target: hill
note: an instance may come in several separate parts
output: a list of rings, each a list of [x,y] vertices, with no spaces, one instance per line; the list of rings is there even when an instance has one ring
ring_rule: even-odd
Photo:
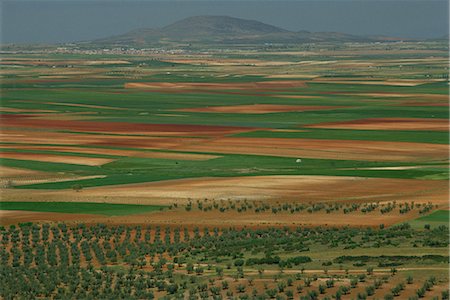
[[[216,44],[225,44],[229,45],[238,44],[253,44],[276,43],[289,44],[315,42],[361,42],[387,40],[392,41],[394,38],[378,37],[367,37],[335,32],[315,32],[301,31],[295,32],[284,29],[257,21],[251,20],[247,20],[225,16],[195,16],[186,18],[164,27],[157,29],[151,29],[147,28],[139,29],[123,34],[93,41],[90,43],[124,46],[154,46],[172,44],[193,44],[197,43]]]

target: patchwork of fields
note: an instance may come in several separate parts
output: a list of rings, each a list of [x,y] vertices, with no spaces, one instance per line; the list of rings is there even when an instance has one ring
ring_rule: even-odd
[[[288,52],[239,50],[229,53],[220,52],[175,54],[129,55],[22,54],[6,54],[2,60],[1,153],[0,179],[4,201],[75,201],[151,204],[167,204],[205,198],[217,200],[232,199],[260,199],[270,201],[399,201],[434,202],[446,210],[448,195],[448,113],[447,52],[444,45],[430,43],[423,51],[411,52],[416,44],[389,45],[390,51],[374,45],[348,46],[335,50],[322,44],[323,49],[293,50]]]

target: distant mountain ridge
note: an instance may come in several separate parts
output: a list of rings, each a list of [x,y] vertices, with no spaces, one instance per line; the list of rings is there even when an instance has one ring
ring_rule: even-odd
[[[327,42],[353,42],[386,41],[401,40],[397,38],[377,36],[359,36],[336,32],[325,32],[291,31],[257,21],[241,19],[227,16],[196,16],[189,17],[158,29],[151,29],[145,28],[134,30],[124,34],[96,40],[91,42],[98,44],[124,45],[133,46],[148,46],[161,44],[180,43],[205,43],[226,44],[230,45],[235,44],[290,43]]]

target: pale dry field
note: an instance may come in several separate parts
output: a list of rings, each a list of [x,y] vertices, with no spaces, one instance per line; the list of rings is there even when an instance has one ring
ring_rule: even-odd
[[[132,184],[86,188],[79,192],[71,190],[31,190],[25,196],[22,190],[10,189],[2,189],[2,196],[10,201],[81,201],[140,204],[154,204],[165,205],[175,202],[186,203],[190,199],[241,200],[246,199],[250,200],[279,201],[292,201],[300,203],[317,202],[332,202],[336,201],[347,202],[401,201],[413,201],[425,203],[431,201],[442,206],[448,205],[448,182],[444,180],[385,179],[381,178],[370,178],[335,176],[297,176],[256,176],[182,179],[136,184]]]

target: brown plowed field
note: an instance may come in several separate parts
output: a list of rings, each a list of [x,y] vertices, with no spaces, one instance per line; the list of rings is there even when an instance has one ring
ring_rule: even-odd
[[[86,121],[66,120],[62,121],[58,120],[38,119],[32,117],[46,117],[41,115],[17,115],[0,115],[0,123],[2,127],[38,128],[46,129],[65,130],[84,132],[118,133],[135,134],[156,134],[160,135],[167,134],[175,134],[184,135],[188,134],[194,136],[215,136],[236,133],[251,130],[246,127],[218,126],[198,125],[176,124],[154,124],[136,123],[114,122],[104,122]]]
[[[50,139],[54,144],[65,145],[77,145],[102,146],[108,147],[111,146],[116,146],[131,147],[141,149],[167,149],[179,147],[182,148],[184,144],[197,143],[203,140],[203,138],[167,137],[139,136],[96,135],[84,134],[74,134],[54,132],[45,132],[45,135],[36,133],[35,131],[5,131],[0,133],[0,136],[3,142],[14,143],[18,145],[23,143],[27,144],[46,145]]]
[[[363,119],[351,121],[322,123],[306,126],[312,128],[322,128],[345,129],[357,129],[380,130],[424,130],[447,131],[449,130],[449,123],[447,119],[402,118],[374,118],[370,119]]]

